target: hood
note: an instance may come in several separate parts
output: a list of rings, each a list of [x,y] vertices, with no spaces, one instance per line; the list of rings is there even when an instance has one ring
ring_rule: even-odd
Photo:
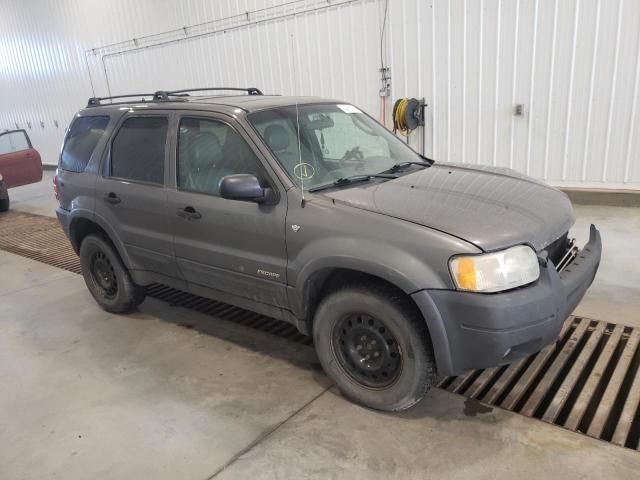
[[[486,251],[496,250],[519,244],[529,244],[537,251],[545,247],[568,231],[574,222],[572,207],[568,197],[562,192],[543,183],[509,169],[438,162],[432,166],[387,182],[364,184],[323,192],[327,196],[346,205],[394,217],[441,231],[465,240]]]

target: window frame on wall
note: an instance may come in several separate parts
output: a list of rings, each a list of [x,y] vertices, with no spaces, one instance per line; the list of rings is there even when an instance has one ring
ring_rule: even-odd
[[[180,192],[191,194],[205,195],[214,198],[224,199],[219,193],[208,192],[186,188],[180,185],[179,175],[180,147],[180,127],[184,119],[189,119],[219,123],[229,128],[231,132],[235,132],[238,136],[245,144],[247,148],[253,155],[264,178],[262,182],[263,186],[268,186],[272,188],[279,199],[280,195],[272,172],[262,153],[254,141],[246,132],[239,123],[235,122],[231,119],[227,119],[225,115],[214,112],[210,115],[204,115],[200,112],[195,112],[183,111],[177,117],[175,127],[175,142],[172,152],[173,159],[172,164],[171,180],[175,189]],[[238,174],[248,172],[238,172]]]
[[[163,111],[161,112],[137,112],[125,115],[120,120],[113,130],[106,153],[106,158],[102,170],[102,176],[107,179],[148,186],[163,188],[167,187],[167,180],[168,164],[171,141],[173,133],[173,114],[170,112]],[[166,129],[164,147],[164,154],[162,158],[162,166],[163,170],[160,183],[112,175],[113,145],[116,140],[118,135],[128,120],[137,118],[163,118],[166,122]]]

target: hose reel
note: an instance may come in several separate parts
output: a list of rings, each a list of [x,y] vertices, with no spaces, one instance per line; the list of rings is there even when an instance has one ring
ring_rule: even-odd
[[[414,98],[400,98],[395,102],[392,113],[393,123],[393,131],[401,133],[403,135],[407,136],[419,126],[424,126],[424,102]]]

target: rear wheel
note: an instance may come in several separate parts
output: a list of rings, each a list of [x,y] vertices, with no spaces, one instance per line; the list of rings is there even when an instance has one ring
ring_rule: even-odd
[[[314,341],[319,359],[325,370],[345,396],[356,402],[372,408],[388,411],[405,410],[421,400],[435,381],[436,373],[432,347],[424,322],[416,308],[402,293],[386,286],[373,283],[363,283],[338,290],[324,298],[317,309],[313,329]]]
[[[134,310],[145,298],[144,289],[133,282],[129,273],[112,244],[100,236],[94,235],[89,235],[82,242],[80,250],[80,260],[83,277],[90,292],[96,301],[104,310],[114,313],[127,313]]]

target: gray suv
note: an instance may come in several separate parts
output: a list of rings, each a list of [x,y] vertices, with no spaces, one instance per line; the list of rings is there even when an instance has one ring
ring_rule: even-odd
[[[311,97],[266,96],[256,89],[245,89],[239,94],[221,95],[213,89],[203,89],[204,95],[185,90],[124,97],[94,98],[75,116],[66,136],[55,181],[59,201],[58,218],[80,258],[86,286],[103,309],[117,313],[131,312],[145,297],[144,286],[157,282],[294,323],[302,333],[312,335],[319,359],[328,375],[348,398],[375,409],[394,411],[409,408],[421,399],[439,375],[454,375],[466,369],[503,365],[537,351],[556,340],[562,324],[581,299],[597,272],[601,254],[600,234],[592,225],[589,242],[581,250],[567,236],[575,218],[566,194],[508,169],[435,162],[419,154],[352,104]]]

